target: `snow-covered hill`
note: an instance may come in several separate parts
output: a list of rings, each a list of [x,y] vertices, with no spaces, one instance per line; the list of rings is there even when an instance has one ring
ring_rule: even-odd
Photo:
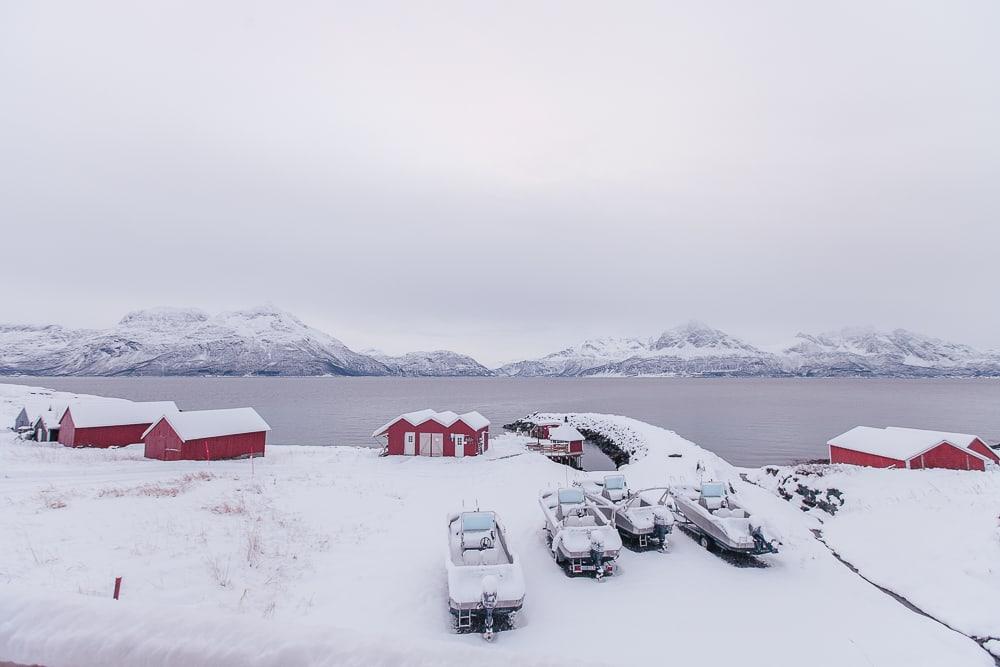
[[[594,339],[540,358],[508,364],[497,370],[501,375],[522,376],[556,375],[563,376],[738,376],[761,377],[815,376],[819,377],[862,376],[879,377],[1000,376],[1000,355],[979,351],[969,346],[933,338],[900,329],[890,332],[879,332],[872,329],[851,329],[819,335],[798,334],[793,344],[771,351],[759,348],[719,330],[697,322],[691,322],[649,339],[631,338],[610,338]]]
[[[424,377],[491,376],[495,373],[469,356],[446,350],[424,351],[411,352],[400,356],[390,356],[378,350],[369,349],[362,352],[377,360],[399,375]]]
[[[1000,358],[996,354],[979,351],[967,345],[937,339],[902,329],[882,332],[869,328],[855,328],[815,335],[799,333],[794,343],[782,351],[785,362],[790,371],[797,375],[849,376],[866,375],[915,377],[942,375],[955,375],[970,376],[1000,374]]]
[[[113,328],[100,331],[44,327],[0,326],[0,374],[62,375],[387,375],[393,372],[377,360],[353,351],[336,338],[308,326],[291,314],[272,307],[260,307],[210,316],[201,310],[160,308],[130,312]]]

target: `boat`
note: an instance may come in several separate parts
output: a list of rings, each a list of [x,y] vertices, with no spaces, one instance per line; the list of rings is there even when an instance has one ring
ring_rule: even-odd
[[[711,481],[696,487],[676,487],[672,490],[680,524],[695,534],[702,546],[709,550],[718,548],[733,553],[759,555],[778,552],[778,541],[768,535],[762,523],[736,502],[723,483]]]
[[[633,491],[628,488],[624,475],[606,475],[602,481],[589,481],[582,484],[585,494],[618,531],[624,541],[644,550],[656,544],[662,552],[666,549],[675,521],[674,515],[675,507],[669,487],[654,487]]]
[[[540,492],[539,503],[545,517],[545,532],[552,556],[568,575],[593,575],[598,581],[614,573],[614,563],[622,547],[621,538],[609,519],[605,517],[593,502],[587,499],[582,488],[570,487]]]
[[[481,632],[486,641],[493,641],[496,631],[514,627],[516,615],[523,605],[525,586],[521,565],[515,553],[510,549],[505,530],[494,512],[477,510],[448,515],[448,552],[445,562],[447,574],[450,612],[454,618],[455,629],[459,632]]]

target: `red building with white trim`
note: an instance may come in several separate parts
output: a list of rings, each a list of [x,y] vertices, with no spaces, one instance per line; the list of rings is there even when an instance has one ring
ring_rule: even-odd
[[[227,409],[179,412],[163,416],[142,434],[146,458],[165,460],[214,460],[263,456],[265,452],[266,434],[271,428],[253,408]]]
[[[166,414],[177,413],[178,409],[174,401],[152,402],[109,401],[85,401],[71,404],[61,418],[59,431],[58,442],[66,446],[79,447],[102,447],[123,446],[141,442],[143,434],[152,424]]]
[[[975,435],[896,427],[878,428],[858,426],[828,441],[831,463],[841,463],[874,467],[919,469],[930,468],[940,468],[964,470],[985,470],[987,465],[1000,463],[1000,456],[986,444],[983,439]]]
[[[389,455],[455,457],[473,456],[484,453],[489,448],[489,421],[478,412],[472,411],[459,415],[453,411],[438,412],[428,409],[402,414],[373,432],[372,437],[386,437],[385,453]]]

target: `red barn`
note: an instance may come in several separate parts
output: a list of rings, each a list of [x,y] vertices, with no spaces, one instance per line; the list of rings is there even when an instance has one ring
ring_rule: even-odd
[[[179,412],[176,405],[173,401],[153,402],[106,401],[91,401],[72,403],[62,416],[59,431],[58,442],[66,446],[79,447],[101,447],[122,446],[141,442],[143,434],[152,424],[165,414]]]
[[[984,470],[988,464],[1000,463],[1000,458],[980,437],[973,435],[897,427],[877,428],[858,426],[828,441],[831,462],[875,467],[920,469],[925,468],[941,468],[965,470]]]
[[[179,412],[165,415],[149,427],[142,436],[145,449],[145,457],[163,460],[212,460],[264,456],[266,433],[271,429],[253,408],[226,409]]]
[[[452,411],[439,412],[429,409],[401,415],[376,430],[371,437],[385,436],[387,440],[385,453],[390,455],[462,457],[482,454],[488,449],[489,441],[488,431],[490,422],[478,412],[473,411],[459,415]]]

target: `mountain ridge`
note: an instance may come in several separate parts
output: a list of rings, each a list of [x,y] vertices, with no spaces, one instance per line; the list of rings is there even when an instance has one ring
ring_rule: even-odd
[[[392,356],[376,350],[354,351],[337,338],[307,325],[291,313],[268,305],[213,314],[194,308],[154,308],[131,311],[109,329],[74,329],[56,325],[0,324],[0,375],[192,376],[205,375],[238,376],[338,376],[493,377],[621,377],[644,376],[705,377],[1000,377],[1000,352],[987,351],[901,329],[882,331],[869,327],[851,327],[819,333],[799,332],[783,347],[763,348],[694,320],[649,337],[610,337],[592,338],[541,357],[512,362],[491,370],[470,356],[447,350],[416,351]]]

